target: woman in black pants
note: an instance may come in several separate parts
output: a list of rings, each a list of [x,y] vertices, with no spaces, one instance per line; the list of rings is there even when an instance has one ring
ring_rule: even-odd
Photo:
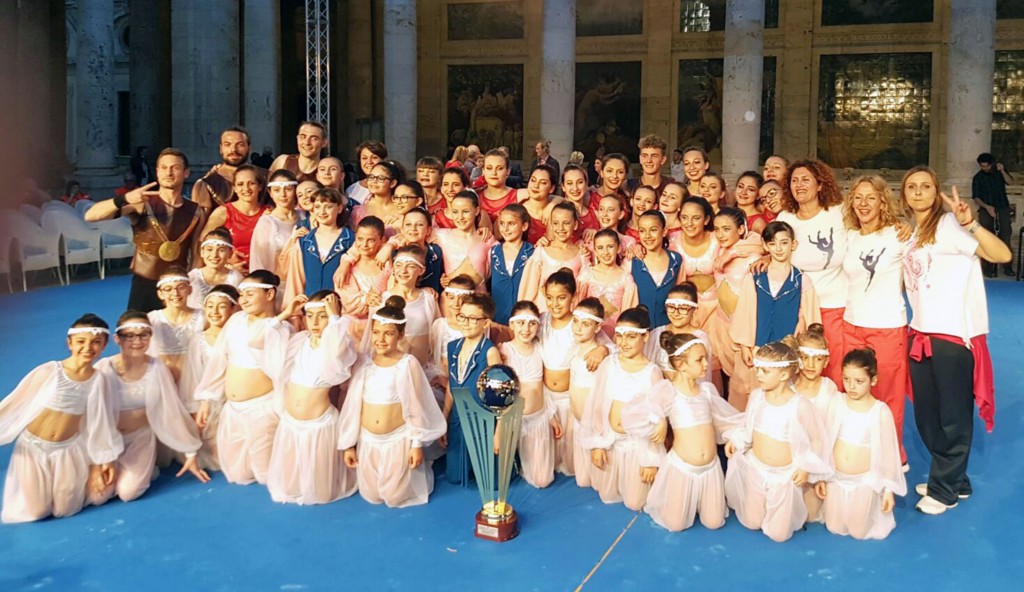
[[[901,194],[915,217],[917,228],[904,262],[904,278],[908,299],[913,311],[910,345],[910,372],[914,398],[915,421],[922,439],[932,458],[928,482],[917,486],[916,491],[922,496],[916,507],[926,514],[941,514],[971,494],[971,485],[966,473],[973,432],[973,402],[977,401],[980,415],[991,431],[994,412],[994,389],[992,369],[986,339],[989,328],[984,285],[978,257],[994,264],[1008,262],[1012,256],[1008,247],[995,235],[981,227],[967,203],[961,200],[954,186],[951,198],[942,192],[934,171],[923,165],[909,170],[902,182]]]

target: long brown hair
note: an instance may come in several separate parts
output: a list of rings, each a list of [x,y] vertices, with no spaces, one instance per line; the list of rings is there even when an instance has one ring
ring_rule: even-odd
[[[792,195],[790,186],[793,173],[797,168],[806,168],[816,180],[819,186],[817,198],[819,205],[825,209],[834,206],[840,206],[843,202],[843,197],[835,178],[832,168],[828,165],[820,161],[807,159],[794,162],[788,169],[781,185],[782,192],[781,201],[784,210],[795,214],[800,206]]]
[[[925,218],[917,227],[916,246],[922,246],[934,243],[938,225],[944,213],[944,208],[940,193],[941,188],[935,171],[927,165],[918,165],[908,170],[901,181],[900,194],[904,202],[907,203],[906,185],[909,178],[916,173],[923,172],[930,176],[934,186],[936,195],[932,205]]]

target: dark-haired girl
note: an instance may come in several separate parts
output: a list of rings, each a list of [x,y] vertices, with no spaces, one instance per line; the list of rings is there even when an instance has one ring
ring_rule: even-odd
[[[355,238],[351,230],[340,225],[339,219],[344,205],[344,198],[338,191],[326,188],[317,190],[314,194],[311,218],[315,224],[313,230],[301,237],[289,246],[281,256],[281,266],[284,272],[285,293],[284,300],[290,303],[297,294],[311,295],[321,290],[334,288],[334,278],[342,258],[354,244]]]
[[[109,326],[96,315],[87,314],[73,323],[67,332],[68,359],[44,363],[30,372],[13,391],[0,401],[0,444],[16,443],[7,470],[0,519],[6,523],[37,521],[48,516],[63,517],[77,513],[84,506],[87,486],[100,489],[113,483],[116,475],[115,462],[125,448],[107,394],[107,383],[92,365],[108,343]]]
[[[648,493],[665,455],[664,442],[667,432],[667,421],[662,419],[652,426],[647,422],[645,414],[631,413],[631,406],[643,403],[655,383],[663,379],[662,371],[644,355],[644,347],[649,336],[651,322],[646,307],[642,305],[621,313],[615,332],[616,354],[607,358],[598,369],[593,390],[586,403],[580,428],[582,445],[591,451],[590,480],[604,503],[623,502],[630,509],[638,511],[644,507]],[[641,416],[644,420],[631,425],[625,420],[626,416]]]
[[[655,209],[642,214],[638,222],[638,231],[640,235],[640,244],[645,250],[644,256],[632,259],[631,274],[637,287],[639,300],[652,314],[652,326],[657,327],[668,324],[668,318],[665,312],[665,301],[672,286],[684,279],[683,260],[681,255],[666,248],[665,232],[666,228],[664,216]]]
[[[534,302],[543,313],[546,309],[546,302],[541,292],[543,286],[550,275],[559,269],[568,268],[577,276],[588,264],[583,252],[573,241],[573,235],[577,227],[576,210],[571,204],[561,202],[552,209],[549,226],[550,243],[545,246],[537,246],[526,266],[518,295],[519,300],[528,300]]]
[[[258,269],[246,276],[238,287],[241,311],[232,315],[219,335],[195,395],[200,404],[195,420],[201,430],[207,429],[213,406],[226,400],[222,407],[217,430],[218,460],[228,482],[243,484],[266,482],[272,446],[279,419],[274,397],[275,385],[271,377],[277,376],[291,326],[287,323],[274,323],[276,295],[280,280],[274,273]],[[271,340],[266,338],[266,332],[282,333]]]

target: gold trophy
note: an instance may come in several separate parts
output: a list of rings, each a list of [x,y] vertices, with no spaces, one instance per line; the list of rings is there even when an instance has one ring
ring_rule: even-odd
[[[502,543],[518,536],[517,512],[507,503],[509,486],[518,443],[525,401],[519,398],[520,383],[513,369],[506,365],[497,364],[485,369],[478,380],[475,391],[469,388],[451,389],[461,424],[470,460],[476,479],[483,507],[476,517],[475,537]],[[498,454],[494,453],[494,436],[497,429],[499,439]]]

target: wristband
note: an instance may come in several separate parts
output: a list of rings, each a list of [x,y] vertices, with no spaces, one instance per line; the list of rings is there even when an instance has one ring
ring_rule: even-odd
[[[979,223],[977,221],[973,221],[966,229],[971,235],[975,234],[979,227]]]
[[[113,202],[117,209],[119,210],[128,205],[127,198],[126,200],[126,195],[117,195],[113,198]]]

